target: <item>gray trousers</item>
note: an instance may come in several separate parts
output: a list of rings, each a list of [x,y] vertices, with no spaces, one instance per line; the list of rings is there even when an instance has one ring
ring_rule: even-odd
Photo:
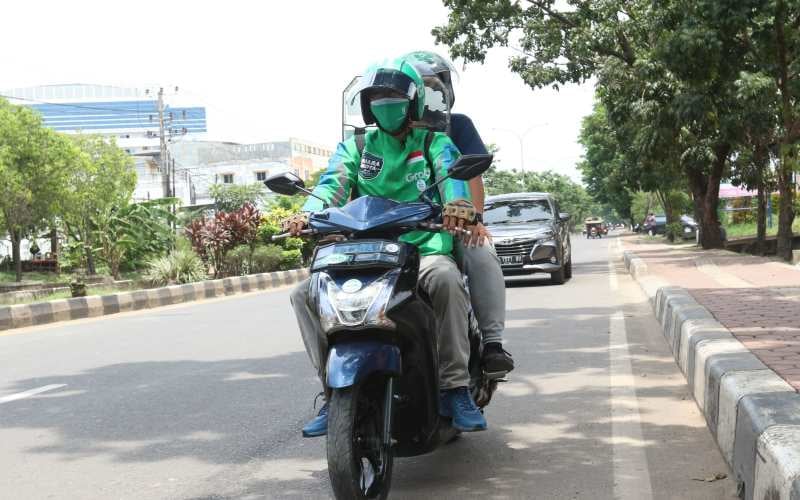
[[[439,354],[440,389],[449,389],[469,385],[468,362],[470,351],[468,335],[468,301],[467,296],[461,284],[461,274],[455,263],[449,256],[433,255],[421,257],[419,285],[430,296],[438,322],[437,343]],[[328,345],[326,336],[323,332],[316,313],[309,303],[309,279],[305,279],[291,292],[291,300],[307,353],[320,378],[325,387],[325,367]]]
[[[469,247],[458,240],[455,245],[455,254],[460,266],[468,277],[471,292],[470,299],[478,325],[483,335],[483,343],[496,342],[502,342],[502,335],[505,325],[506,301],[505,281],[503,276],[499,258],[493,245],[487,241],[483,246]]]

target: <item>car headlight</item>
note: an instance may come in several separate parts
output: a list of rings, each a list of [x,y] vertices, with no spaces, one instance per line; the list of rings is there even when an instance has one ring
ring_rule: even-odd
[[[338,327],[373,326],[392,329],[396,327],[395,323],[386,316],[386,308],[400,270],[394,270],[364,286],[359,279],[348,280],[341,287],[326,273],[319,273],[319,306],[320,322],[324,331],[328,332]]]

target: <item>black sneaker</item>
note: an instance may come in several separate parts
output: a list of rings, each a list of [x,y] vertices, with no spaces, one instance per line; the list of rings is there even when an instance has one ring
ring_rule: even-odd
[[[483,349],[482,358],[482,364],[484,371],[489,373],[500,372],[511,372],[514,368],[514,362],[512,356],[508,352],[504,350],[501,343],[497,342],[486,343]]]

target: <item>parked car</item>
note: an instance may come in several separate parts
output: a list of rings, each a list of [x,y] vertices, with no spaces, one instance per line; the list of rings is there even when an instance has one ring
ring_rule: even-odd
[[[485,203],[484,222],[493,235],[495,247],[505,275],[519,274],[549,273],[553,284],[562,284],[572,276],[571,249],[569,233],[569,214],[560,212],[557,201],[548,193],[511,193],[488,197]]]
[[[680,221],[682,225],[682,236],[683,240],[696,239],[698,225],[691,216],[685,215],[680,216]]]

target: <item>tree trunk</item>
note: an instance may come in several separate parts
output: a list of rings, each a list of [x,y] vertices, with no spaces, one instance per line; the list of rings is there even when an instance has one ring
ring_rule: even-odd
[[[686,168],[689,180],[689,184],[693,194],[694,200],[696,220],[700,227],[700,244],[705,249],[721,248],[724,246],[721,233],[721,228],[717,210],[719,199],[719,188],[726,161],[730,150],[730,144],[724,144],[717,147],[715,153],[715,159],[712,165],[710,174],[706,175],[700,170],[690,167]]]
[[[96,271],[92,247],[91,240],[88,229],[83,236],[83,242],[84,250],[86,258],[86,271],[87,275],[92,276],[96,275]]]
[[[60,272],[58,261],[58,254],[59,250],[58,245],[58,236],[56,227],[54,226],[51,230],[50,236],[51,250],[51,254],[52,258],[56,260],[55,272],[58,273]]]
[[[766,251],[766,220],[767,216],[766,209],[767,208],[766,191],[763,172],[760,172],[758,178],[757,214],[757,237],[755,249],[755,253],[763,256]]]
[[[19,229],[15,229],[10,232],[12,247],[12,256],[15,267],[15,282],[22,282],[22,272],[21,249],[21,232]]]
[[[781,114],[783,129],[780,144],[780,164],[777,170],[778,187],[780,192],[779,209],[779,227],[777,241],[777,256],[791,262],[793,241],[792,226],[794,218],[793,204],[794,200],[794,187],[792,183],[792,173],[795,162],[795,150],[792,138],[792,133],[795,124],[794,111],[791,100],[788,50],[785,33],[787,15],[785,2],[778,0],[775,17],[775,29],[778,54],[778,76],[777,83],[781,98]]]
[[[781,258],[787,261],[791,261],[792,257],[793,234],[792,229],[794,218],[793,204],[794,200],[794,187],[792,183],[792,166],[794,162],[793,153],[785,150],[781,155],[781,164],[778,169],[778,186],[780,194],[779,205],[779,220],[777,242],[777,255]],[[792,146],[787,146],[782,149],[788,150]]]

